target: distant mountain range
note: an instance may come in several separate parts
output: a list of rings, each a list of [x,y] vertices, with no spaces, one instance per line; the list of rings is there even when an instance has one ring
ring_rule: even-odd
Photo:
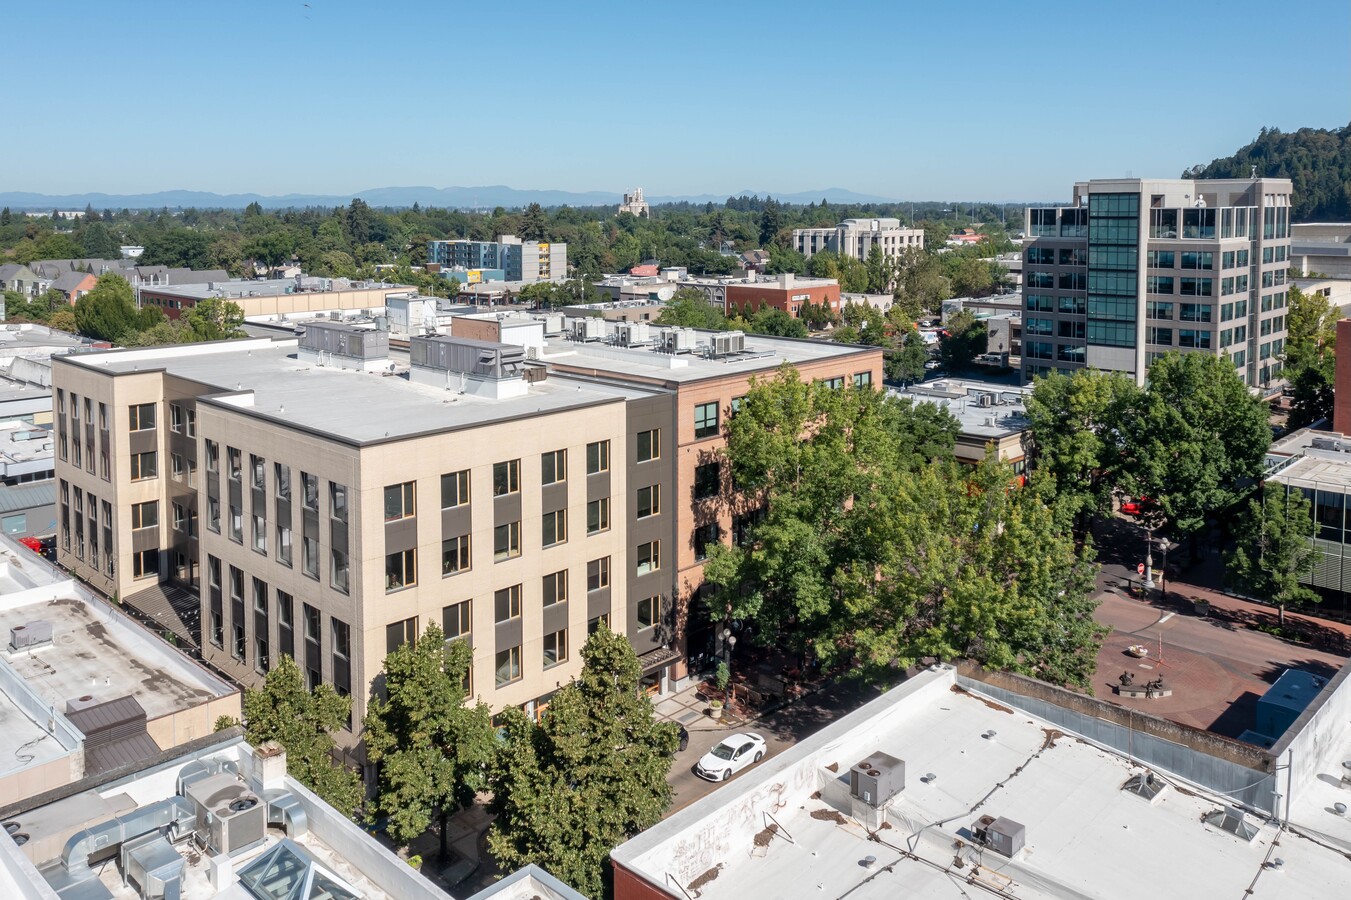
[[[200,191],[174,190],[140,194],[116,194],[94,193],[58,195],[12,191],[0,192],[0,205],[16,209],[48,210],[53,209],[82,209],[91,205],[98,210],[111,209],[243,208],[255,202],[266,208],[321,206],[328,207],[344,206],[357,196],[372,207],[411,207],[415,202],[425,206],[470,209],[502,207],[523,207],[533,202],[546,206],[602,206],[619,204],[621,193],[548,190],[521,190],[502,185],[436,188],[425,186],[375,188],[347,195],[293,194],[270,196],[255,194],[220,194]],[[771,196],[784,203],[804,204],[826,200],[833,204],[895,202],[888,198],[836,188]],[[650,203],[723,203],[729,195],[704,194],[687,196],[655,196],[647,198]],[[746,190],[730,196],[766,195],[768,193]]]

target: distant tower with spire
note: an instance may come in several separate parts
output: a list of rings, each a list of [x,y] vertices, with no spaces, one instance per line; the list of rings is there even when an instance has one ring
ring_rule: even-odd
[[[628,212],[639,218],[650,218],[650,205],[645,201],[642,188],[637,186],[632,193],[623,194],[623,202],[618,206],[617,214]]]

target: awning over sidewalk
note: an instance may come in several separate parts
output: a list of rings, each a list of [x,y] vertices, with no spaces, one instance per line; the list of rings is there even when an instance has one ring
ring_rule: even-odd
[[[663,647],[646,652],[638,657],[642,673],[647,674],[657,669],[665,666],[681,658],[680,652],[669,648]]]

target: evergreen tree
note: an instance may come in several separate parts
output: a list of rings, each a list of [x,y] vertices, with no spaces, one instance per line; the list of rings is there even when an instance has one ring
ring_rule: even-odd
[[[606,860],[612,847],[658,822],[671,800],[671,789],[666,780],[679,738],[674,724],[654,722],[651,701],[639,686],[641,670],[631,644],[602,625],[581,649],[584,666],[580,677],[556,692],[539,724],[533,723],[518,710],[508,709],[503,714],[505,738],[492,769],[492,811],[497,815],[488,835],[488,845],[502,869],[513,870],[534,862],[585,895],[599,898],[604,891]]]

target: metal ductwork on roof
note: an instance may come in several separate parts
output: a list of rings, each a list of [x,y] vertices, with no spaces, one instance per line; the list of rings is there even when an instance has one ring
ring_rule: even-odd
[[[269,826],[283,828],[289,838],[297,838],[305,835],[308,831],[307,814],[299,799],[293,793],[277,790],[265,791],[263,795],[267,808],[267,822]]]
[[[126,841],[150,833],[167,829],[170,835],[179,836],[191,831],[196,819],[196,810],[193,803],[181,796],[175,796],[140,808],[123,816],[119,816],[78,832],[68,840],[61,854],[61,866],[75,881],[86,875],[92,877],[89,862],[91,856],[113,850]]]

